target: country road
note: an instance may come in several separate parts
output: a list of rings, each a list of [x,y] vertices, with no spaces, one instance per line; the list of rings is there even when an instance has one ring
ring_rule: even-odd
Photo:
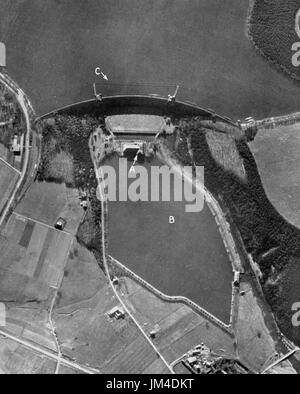
[[[175,374],[173,370],[162,354],[161,354],[157,348],[145,332],[140,324],[133,315],[116,290],[115,286],[113,285],[108,266],[106,256],[106,246],[105,235],[106,237],[105,227],[106,221],[105,214],[107,210],[107,204],[105,204],[101,189],[99,186],[99,191],[101,199],[101,216],[102,230],[103,228],[102,235],[102,256],[106,274],[109,281],[111,287],[117,300],[119,301],[122,306],[124,310],[130,317],[146,340],[150,345],[158,356],[169,370],[171,374]],[[95,175],[98,179],[97,175],[98,171],[102,172],[101,166],[98,170],[96,163],[96,161],[93,155],[92,142],[91,144],[92,138],[90,138],[90,149],[92,160],[94,165]]]
[[[55,354],[51,352],[41,348],[27,341],[22,340],[15,336],[5,332],[5,331],[0,330],[0,336],[4,337],[20,344],[30,349],[46,356],[56,361],[60,364],[64,364],[69,367],[74,368],[83,372],[87,374],[93,374],[100,373],[100,371],[83,366],[74,362],[68,360],[61,355],[59,354]]]
[[[275,367],[281,363],[286,360],[297,352],[300,351],[300,348],[296,347],[289,352],[278,359],[270,365],[264,369],[261,373],[262,374],[264,374],[271,369]]]
[[[0,219],[0,226],[1,226],[8,212],[12,205],[15,198],[17,192],[21,186],[25,177],[29,160],[29,150],[30,138],[31,126],[29,112],[25,100],[25,96],[24,92],[20,89],[17,90],[17,92],[11,87],[9,83],[7,83],[6,78],[3,74],[0,74],[0,83],[3,83],[10,92],[14,94],[24,114],[26,123],[25,147],[24,161],[20,177],[17,183],[13,192],[8,201]]]

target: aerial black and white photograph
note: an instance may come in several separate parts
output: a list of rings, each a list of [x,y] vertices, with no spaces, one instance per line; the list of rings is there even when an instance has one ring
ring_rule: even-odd
[[[99,375],[99,390],[128,392],[200,389],[199,375],[273,375],[300,374],[300,0],[0,0],[0,375]]]

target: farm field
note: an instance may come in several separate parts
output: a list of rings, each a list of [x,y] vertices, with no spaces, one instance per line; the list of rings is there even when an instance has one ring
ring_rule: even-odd
[[[13,166],[15,165],[15,159],[13,153],[4,145],[0,142],[0,158],[7,162],[8,163]]]
[[[27,192],[25,196],[20,202],[16,210],[17,213],[46,224],[53,227],[59,217],[65,218],[67,222],[65,229],[65,231],[69,232],[75,236],[80,222],[83,216],[83,210],[81,208],[77,189],[67,188],[64,184],[41,182],[36,181]]]
[[[84,374],[84,372],[82,372],[73,368],[68,367],[64,365],[60,365],[58,373],[64,375],[69,375],[73,374],[71,375],[78,374]]]
[[[171,202],[134,202],[130,201],[122,202],[108,202],[108,253],[142,278],[167,295],[172,296],[184,296],[190,299],[226,323],[229,322],[230,314],[233,276],[231,264],[214,218],[206,205],[202,211],[197,213],[185,213],[185,202],[175,202],[171,200]],[[112,165],[118,173],[118,156],[105,160],[105,165]],[[151,163],[142,164],[150,174],[151,166],[162,164],[155,158]],[[169,216],[175,216],[175,224],[169,224]],[[172,191],[174,185],[170,185]]]
[[[165,366],[157,357],[148,343],[141,335],[134,324],[128,316],[119,320],[107,317],[106,313],[118,304],[103,272],[99,267],[94,255],[78,243],[73,243],[65,270],[65,276],[58,294],[53,316],[57,330],[58,338],[62,348],[63,354],[83,364],[98,368],[104,373],[165,373]]]
[[[88,250],[74,239],[66,264],[64,274],[64,279],[58,295],[57,307],[62,308],[62,307],[74,304],[88,300],[96,295],[108,282],[102,271],[99,267],[96,259],[93,253]]]
[[[27,304],[6,304],[6,323],[5,328],[2,328],[5,332],[17,337],[22,340],[30,343],[34,343],[49,350],[56,352],[57,350],[54,336],[49,326],[49,314],[46,308],[46,304],[42,304],[31,302]]]
[[[43,298],[49,295],[50,287],[57,287],[60,283],[64,270],[65,261],[72,241],[71,235],[40,224],[14,213],[11,217],[6,227],[2,233],[0,245],[1,255],[0,272],[1,270],[1,299],[4,300],[8,297],[20,302],[19,297],[26,299],[27,287],[32,288],[39,293],[34,296]],[[14,277],[16,282],[12,285],[9,280],[13,281]]]
[[[78,282],[70,275],[65,276],[59,296],[59,300],[55,308],[54,317],[56,327],[63,354],[83,364],[98,368],[104,373],[146,373],[161,373],[165,372],[165,366],[157,361],[157,356],[153,350],[127,315],[122,319],[109,318],[106,314],[114,307],[119,305],[101,270],[97,266],[96,260],[90,260],[90,268],[73,266],[74,271],[78,271],[77,275],[85,277],[85,282]],[[92,282],[92,278],[87,282],[88,275],[84,274],[90,271],[92,264],[97,267],[100,286],[94,295],[87,296],[84,289],[85,285]],[[72,287],[77,289],[82,296],[81,301],[77,298],[71,299],[68,292]]]
[[[241,291],[245,292],[244,296],[240,297],[237,322],[236,327],[237,343],[239,344],[238,353],[241,361],[245,362],[254,370],[261,371],[266,362],[273,356],[281,351],[277,347],[278,344],[275,342],[270,334],[274,327],[270,329],[258,299],[254,295],[250,285],[247,283],[241,283]]]
[[[260,176],[264,186],[268,198],[277,210],[287,221],[300,228],[300,201],[299,197],[300,187],[300,160],[299,156],[300,142],[300,123],[288,126],[280,126],[274,129],[260,130],[254,140],[249,146],[257,164]]]
[[[278,295],[279,313],[281,313],[283,317],[280,323],[280,327],[289,338],[299,345],[300,343],[299,327],[295,327],[292,323],[292,305],[300,299],[300,289],[299,287],[300,279],[299,260],[295,257],[285,268],[279,275],[276,283],[278,290]]]
[[[119,291],[128,307],[142,326],[144,326],[147,332],[159,327],[158,332],[154,340],[155,344],[167,361],[171,363],[184,354],[196,345],[203,342],[216,352],[230,358],[235,356],[234,338],[215,324],[196,313],[190,308],[181,303],[171,303],[162,300],[158,297],[129,277],[122,277],[119,271],[118,275],[121,279]]]
[[[217,133],[206,131],[206,140],[213,159],[226,171],[231,173],[237,176],[240,180],[246,181],[247,177],[242,158],[240,156],[236,147],[234,138],[230,135],[226,134]]]
[[[48,302],[53,292],[52,287],[58,287],[64,275],[64,270],[69,250],[81,219],[82,211],[75,196],[71,199],[73,192],[72,188],[68,193],[64,185],[41,183],[36,182],[32,185],[8,221],[0,236],[0,248],[1,252],[0,267],[0,289],[1,301],[23,304],[29,301]],[[66,230],[70,230],[70,233],[56,230],[53,226],[57,219],[62,214],[67,218],[74,215],[67,225]],[[67,201],[67,192],[70,197]]]
[[[4,207],[4,206],[11,194],[18,180],[19,176],[19,174],[13,169],[6,164],[1,160],[0,161],[0,213]]]
[[[214,108],[217,112],[237,119],[252,115],[258,118],[292,112],[300,107],[299,88],[269,65],[254,49],[246,33],[246,22],[249,0],[172,0],[141,1],[137,0],[116,0],[104,1],[88,0],[71,1],[35,0],[15,1],[13,6],[9,0],[1,0],[0,35],[7,48],[7,68],[9,73],[20,85],[28,95],[37,113],[41,114],[62,106],[93,97],[92,83],[97,81],[98,89],[104,94],[141,93],[155,93],[167,95],[174,92],[176,83],[180,84],[179,98],[193,101],[204,107]],[[108,76],[108,83],[94,74],[96,66],[101,67]]]
[[[130,277],[123,276],[119,267],[116,272],[113,264],[111,272],[118,276],[120,284],[118,290],[129,308],[136,318],[145,328],[147,333],[155,328],[159,328],[154,343],[169,362],[173,362],[196,345],[204,341],[214,352],[228,358],[238,357],[242,363],[253,371],[259,372],[262,368],[276,353],[283,354],[287,351],[278,345],[274,324],[270,322],[269,313],[256,296],[250,284],[242,281],[241,290],[246,293],[239,298],[239,304],[234,321],[233,329],[234,335],[230,335],[208,320],[192,311],[189,307],[179,303],[171,303],[162,300]]]
[[[54,288],[59,287],[64,275],[64,270],[68,255],[73,239],[83,215],[83,211],[79,203],[78,194],[75,189],[68,188],[63,184],[51,184],[44,182],[34,182],[27,191],[6,224],[0,235],[0,249],[1,253],[0,266],[0,299],[12,307],[17,307],[21,305],[24,309],[28,309],[28,315],[30,315],[30,306],[25,304],[30,302],[33,309],[43,313],[54,295]],[[52,339],[47,332],[47,316],[43,317],[45,321],[41,322],[41,329],[38,328],[39,323],[33,324],[31,328],[26,328],[28,323],[18,316],[18,310],[12,309],[11,314],[11,321],[9,325],[9,330],[29,337],[33,340],[50,348],[53,347]],[[64,231],[59,231],[54,228],[54,224],[61,215],[68,221]],[[0,182],[4,182],[6,177],[1,177]],[[13,170],[5,165],[5,169]]]
[[[0,336],[0,372],[7,374],[54,374],[55,372],[56,362],[43,355],[41,355],[9,339],[6,339]]]
[[[13,152],[8,149],[2,144],[0,142],[0,159],[2,159],[13,167],[18,171],[21,171],[21,163],[22,165],[21,157],[19,156],[16,161],[16,158],[13,153]]]
[[[7,160],[8,152],[9,152],[7,148],[1,143],[0,144],[0,158],[4,159],[2,160]]]

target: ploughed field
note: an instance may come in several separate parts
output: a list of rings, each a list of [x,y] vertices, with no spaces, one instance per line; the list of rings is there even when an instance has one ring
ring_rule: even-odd
[[[155,202],[109,201],[108,206],[108,253],[165,294],[171,296],[185,296],[228,324],[230,316],[233,274],[232,268],[217,226],[209,209],[206,204],[201,212],[185,213],[185,201],[179,202]],[[118,174],[119,162],[118,156],[114,156],[106,160],[105,165],[113,166]],[[151,166],[162,164],[155,158],[150,162],[146,161],[143,165],[150,175]],[[175,223],[169,224],[169,216],[174,216]],[[173,194],[173,183],[171,183],[171,197]],[[132,163],[128,161],[128,171]],[[128,180],[128,186],[133,181]]]
[[[300,99],[297,86],[275,70],[257,54],[245,33],[249,0],[153,0],[149,1],[131,0],[42,0],[0,0],[0,37],[7,47],[7,69],[29,96],[37,113],[41,114],[76,101],[93,98],[92,82],[97,82],[98,88],[103,94],[148,93],[167,94],[174,91],[177,83],[181,85],[178,98],[193,101],[204,107],[213,108],[219,113],[235,118],[241,118],[251,115],[259,117],[291,112],[299,109]],[[95,67],[100,67],[109,79],[108,83],[94,74]],[[145,85],[131,85],[140,83]]]
[[[20,175],[4,162],[0,160],[0,212],[4,209],[5,205],[17,182]]]

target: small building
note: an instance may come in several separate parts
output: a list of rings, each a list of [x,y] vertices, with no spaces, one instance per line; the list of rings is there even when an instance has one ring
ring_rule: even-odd
[[[124,310],[120,307],[117,306],[113,308],[107,313],[110,318],[114,318],[119,319],[126,317],[125,316]]]
[[[87,210],[88,206],[88,204],[87,200],[81,200],[80,205],[84,210]]]
[[[157,324],[156,323],[154,327],[149,333],[149,335],[151,339],[155,339],[157,334],[158,334],[160,330],[160,326]]]
[[[124,143],[122,149],[123,147],[123,149],[122,153],[124,157],[127,157],[133,159],[137,154],[140,150],[140,145],[135,143]]]
[[[198,355],[202,353],[202,350],[200,349],[195,349],[193,350],[192,350],[190,355],[193,356],[194,356]]]
[[[239,271],[235,271],[234,274],[234,285],[235,287],[239,287],[240,283],[240,273]]]
[[[81,207],[85,210],[87,210],[87,200],[84,200],[80,202]]]
[[[151,330],[149,334],[149,335],[151,339],[155,339],[157,332],[155,330]]]
[[[193,356],[194,357],[188,357],[186,361],[187,361],[189,365],[193,365],[197,363],[197,358]]]
[[[0,42],[0,67],[6,67],[6,48],[4,43]]]
[[[61,217],[57,220],[57,221],[55,225],[55,228],[62,231],[65,227],[67,223],[67,221]]]
[[[13,140],[12,147],[13,148],[11,148],[15,156],[20,156],[21,154],[21,150],[20,137],[16,135],[15,135]]]

